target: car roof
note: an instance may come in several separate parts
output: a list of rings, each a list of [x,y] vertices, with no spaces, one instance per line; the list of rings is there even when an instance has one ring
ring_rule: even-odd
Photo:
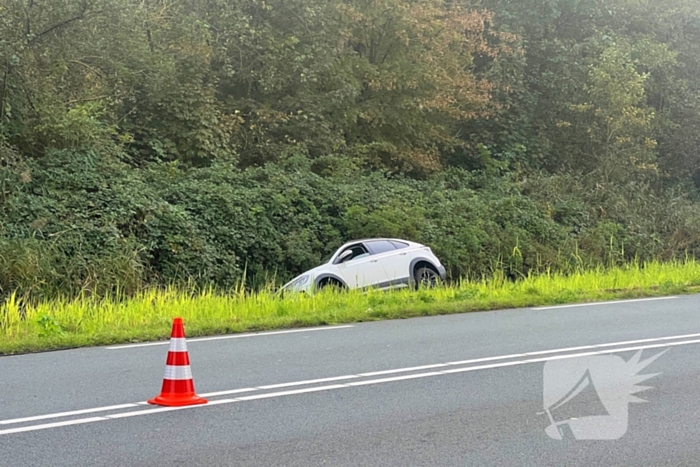
[[[361,243],[373,241],[393,241],[407,243],[410,245],[420,246],[421,244],[411,241],[403,239],[393,238],[377,237],[379,238],[372,238],[358,239],[346,242],[337,249],[343,248],[349,245],[357,243]]]

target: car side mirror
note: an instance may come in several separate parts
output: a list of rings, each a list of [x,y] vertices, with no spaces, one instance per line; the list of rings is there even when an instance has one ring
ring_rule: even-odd
[[[352,250],[348,250],[344,252],[338,257],[337,262],[338,264],[342,263],[348,259],[353,255],[353,251]]]

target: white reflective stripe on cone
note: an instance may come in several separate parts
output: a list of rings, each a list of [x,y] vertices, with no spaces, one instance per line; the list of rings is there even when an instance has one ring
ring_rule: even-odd
[[[171,338],[170,340],[169,351],[187,351],[186,343],[186,339],[184,338]]]
[[[183,366],[176,366],[166,365],[165,374],[164,379],[175,380],[183,380],[192,379],[191,367],[189,365]]]

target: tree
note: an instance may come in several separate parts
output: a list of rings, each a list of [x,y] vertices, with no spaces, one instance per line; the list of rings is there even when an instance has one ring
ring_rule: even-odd
[[[430,173],[441,168],[442,156],[462,144],[456,133],[460,123],[487,115],[491,112],[491,93],[496,85],[476,72],[478,60],[494,61],[501,54],[509,51],[514,38],[491,27],[492,15],[488,12],[462,8],[456,4],[433,0],[410,1],[391,0],[341,2],[338,6],[345,26],[341,35],[344,47],[343,68],[353,79],[356,97],[343,113],[346,118],[346,140],[354,155],[374,166],[386,166],[413,174]]]

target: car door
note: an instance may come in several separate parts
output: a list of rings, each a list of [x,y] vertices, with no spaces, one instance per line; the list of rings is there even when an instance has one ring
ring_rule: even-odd
[[[364,244],[358,243],[347,247],[344,251],[351,249],[355,252],[352,257],[345,261],[336,265],[339,273],[343,279],[350,288],[359,288],[373,286],[383,283],[387,281],[387,275],[379,261],[367,248]],[[343,252],[338,255],[342,256]]]
[[[382,265],[387,275],[387,280],[393,285],[397,285],[404,282],[408,282],[410,274],[409,270],[412,257],[409,253],[408,244],[398,241],[382,240],[368,241],[367,246]]]

